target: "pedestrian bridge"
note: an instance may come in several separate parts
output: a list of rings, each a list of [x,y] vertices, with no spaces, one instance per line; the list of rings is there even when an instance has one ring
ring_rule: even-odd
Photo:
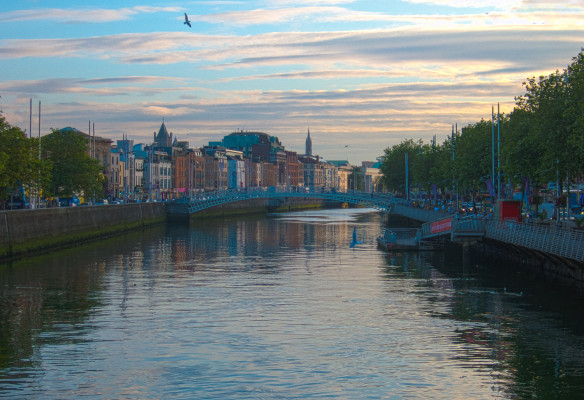
[[[202,193],[192,197],[178,200],[167,203],[168,214],[176,216],[183,215],[191,215],[210,208],[226,204],[248,200],[257,199],[270,199],[282,201],[286,199],[294,198],[315,199],[333,202],[338,202],[373,208],[385,212],[390,212],[392,205],[403,200],[397,199],[390,195],[378,193],[371,193],[355,191],[346,192],[334,191],[321,191],[293,190],[270,188],[257,188],[259,189],[233,190]]]

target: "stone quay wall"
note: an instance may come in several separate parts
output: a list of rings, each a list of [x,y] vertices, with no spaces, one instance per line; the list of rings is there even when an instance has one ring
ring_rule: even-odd
[[[121,232],[161,223],[166,221],[165,203],[136,203],[134,204],[51,208],[31,210],[0,211],[0,259],[7,259],[20,257],[57,248],[66,247],[87,241]]]

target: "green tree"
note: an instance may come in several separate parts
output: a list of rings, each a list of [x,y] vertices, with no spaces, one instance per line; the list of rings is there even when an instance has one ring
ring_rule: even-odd
[[[581,174],[584,169],[584,72],[584,49],[574,58],[572,64],[566,69],[566,86],[567,94],[564,115],[568,122],[568,148],[571,155],[571,164],[568,170],[572,175]]]
[[[384,186],[391,190],[405,194],[406,190],[405,184],[406,178],[406,152],[408,155],[408,163],[410,167],[416,163],[416,158],[420,152],[421,142],[416,142],[412,139],[406,139],[399,144],[385,150],[384,158],[380,169],[383,174],[382,182]],[[415,173],[411,169],[408,178],[413,177]],[[410,181],[410,183],[415,183],[415,181]]]
[[[42,149],[44,157],[51,160],[52,166],[51,182],[46,191],[51,195],[57,197],[70,197],[74,194],[89,197],[103,197],[103,178],[99,161],[91,158],[88,153],[89,145],[89,139],[80,133],[69,131],[52,130],[52,133],[42,138]]]
[[[455,181],[459,191],[468,194],[472,194],[474,199],[477,192],[484,188],[485,182],[492,174],[492,147],[493,125],[492,121],[487,121],[483,119],[480,122],[463,127],[461,135],[455,137],[454,144],[455,157],[454,164],[454,169]]]
[[[504,140],[502,140],[502,164],[507,176],[516,184],[521,182],[527,176],[533,184],[540,184],[547,183],[545,176],[548,171],[541,171],[541,166],[538,160],[542,159],[546,149],[544,145],[532,134],[533,118],[533,114],[523,109],[517,108],[509,115],[509,119],[501,126],[504,133]]]
[[[430,192],[432,183],[435,182],[433,176],[433,172],[437,166],[436,147],[428,144],[424,144],[420,141],[417,155],[415,156],[411,165],[412,175],[411,173],[412,180],[412,184],[420,190],[424,192]]]
[[[39,193],[41,185],[46,182],[47,174],[48,164],[45,160],[39,159],[38,146],[38,139],[32,138],[27,138],[25,133],[18,127],[13,127],[7,122],[3,116],[0,116],[0,200],[5,201],[10,200],[15,193],[20,195],[21,190],[31,196]]]
[[[541,76],[537,79],[529,78],[525,84],[527,90],[526,94],[517,98],[517,107],[530,114],[529,127],[532,145],[541,147],[545,150],[540,153],[540,158],[531,160],[537,167],[537,174],[542,180],[551,181],[559,179],[560,185],[573,170],[572,155],[567,152],[569,135],[567,128],[571,125],[565,113],[567,101],[566,74],[557,71],[547,77]]]

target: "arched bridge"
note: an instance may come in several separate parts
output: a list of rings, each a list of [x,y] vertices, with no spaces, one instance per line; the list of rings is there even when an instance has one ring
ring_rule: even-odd
[[[394,197],[386,194],[359,192],[319,191],[291,190],[271,188],[265,189],[260,189],[236,190],[213,192],[208,192],[202,193],[188,199],[183,199],[177,200],[167,203],[167,210],[170,215],[178,216],[182,215],[184,216],[193,214],[203,210],[225,204],[254,199],[271,199],[282,200],[290,198],[304,198],[317,199],[335,202],[342,202],[361,206],[374,208],[385,212],[389,212],[392,205],[396,201]]]

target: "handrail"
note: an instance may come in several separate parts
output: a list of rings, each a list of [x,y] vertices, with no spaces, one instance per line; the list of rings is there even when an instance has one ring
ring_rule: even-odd
[[[512,221],[489,221],[486,227],[485,237],[492,239],[559,256],[580,261],[584,261],[584,232],[564,229],[544,225],[519,223]]]
[[[169,203],[169,210],[173,211],[178,209],[183,210],[176,213],[185,213],[192,214],[202,210],[220,205],[238,201],[254,199],[269,199],[298,198],[315,198],[330,201],[345,202],[363,206],[371,207],[385,212],[389,212],[392,205],[395,201],[393,196],[384,194],[361,192],[342,192],[334,190],[320,190],[316,191],[298,190],[290,190],[275,187],[273,188],[264,188],[241,190],[232,190],[213,192],[200,193],[188,199],[177,200]]]

